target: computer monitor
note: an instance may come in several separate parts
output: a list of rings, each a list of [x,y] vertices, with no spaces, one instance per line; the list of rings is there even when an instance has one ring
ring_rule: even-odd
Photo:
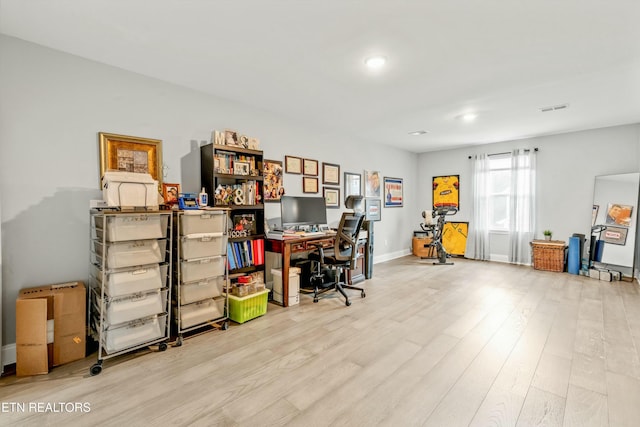
[[[281,217],[283,229],[304,225],[322,225],[327,223],[326,214],[326,203],[324,197],[306,197],[282,196],[280,200],[281,206]]]

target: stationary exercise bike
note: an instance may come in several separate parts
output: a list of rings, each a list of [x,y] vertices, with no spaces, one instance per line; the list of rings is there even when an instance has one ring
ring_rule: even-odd
[[[447,258],[449,255],[442,244],[442,234],[446,216],[457,214],[458,208],[453,206],[441,206],[435,208],[431,213],[432,218],[438,217],[436,225],[431,224],[427,221],[428,211],[423,211],[422,215],[425,219],[424,223],[419,224],[423,230],[433,234],[433,241],[431,245],[436,248],[437,254],[438,262],[433,262],[434,265],[453,265],[453,262],[447,262]]]

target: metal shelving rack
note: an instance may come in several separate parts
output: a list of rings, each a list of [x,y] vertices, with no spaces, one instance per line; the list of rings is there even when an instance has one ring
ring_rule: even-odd
[[[218,208],[199,210],[188,210],[175,212],[174,264],[173,321],[177,335],[175,346],[182,346],[184,334],[206,328],[228,330],[228,298],[225,290],[228,283],[227,243],[228,239],[227,227],[228,209]]]
[[[170,211],[121,211],[117,209],[95,209],[90,211],[90,286],[88,294],[88,321],[89,335],[98,345],[97,361],[90,369],[90,375],[100,374],[104,360],[157,344],[160,351],[166,350],[170,339],[169,310],[171,295],[173,232],[173,218]]]

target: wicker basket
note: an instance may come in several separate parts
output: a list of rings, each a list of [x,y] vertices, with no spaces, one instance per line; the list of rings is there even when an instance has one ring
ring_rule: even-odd
[[[535,240],[530,243],[532,248],[533,267],[537,270],[560,272],[564,272],[565,254],[566,245],[564,241],[557,241]]]

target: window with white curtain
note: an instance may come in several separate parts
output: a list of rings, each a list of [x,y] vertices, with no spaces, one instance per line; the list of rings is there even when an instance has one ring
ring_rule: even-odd
[[[507,232],[509,229],[509,218],[511,170],[511,157],[509,153],[505,155],[497,155],[489,157],[489,166],[487,184],[489,231],[500,231]]]
[[[480,154],[475,156],[473,168],[473,212],[470,230],[470,258],[485,260],[490,259],[489,232],[508,233],[509,243],[508,261],[514,263],[525,264],[530,262],[530,253],[529,242],[533,237],[535,225],[536,177],[536,150],[515,149],[511,152],[495,155]]]

